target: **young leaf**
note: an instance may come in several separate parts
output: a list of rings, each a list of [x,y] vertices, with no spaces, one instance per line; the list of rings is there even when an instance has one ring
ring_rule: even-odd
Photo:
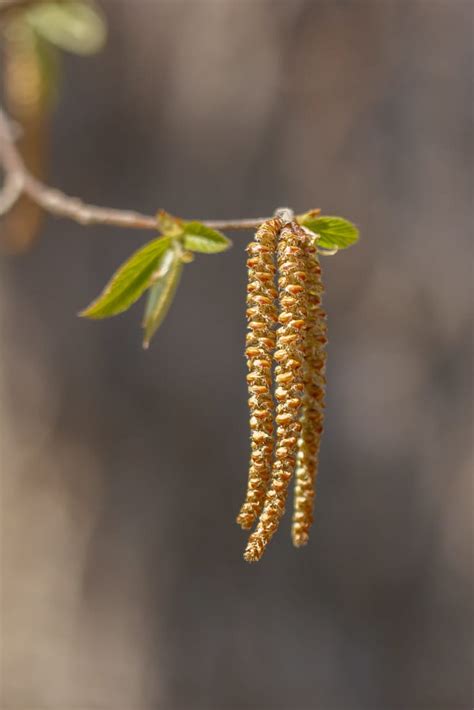
[[[143,326],[145,330],[143,343],[143,347],[147,349],[153,336],[163,321],[168,311],[174,297],[181,275],[183,267],[183,263],[180,253],[176,248],[170,247],[164,256],[158,279],[150,288],[144,315]]]
[[[184,223],[182,219],[174,216],[162,209],[156,215],[157,227],[163,235],[175,238],[183,237],[183,227]]]
[[[119,268],[98,298],[78,315],[93,319],[101,319],[116,315],[128,309],[143,293],[152,283],[155,272],[159,271],[160,263],[173,241],[168,237],[161,237],[150,242],[136,252]]]
[[[230,247],[232,243],[225,235],[218,231],[205,226],[199,222],[194,221],[184,223],[184,234],[183,243],[185,248],[195,252],[208,253],[218,253],[226,250]]]
[[[86,55],[95,53],[101,49],[105,42],[106,36],[106,25],[103,15],[93,3],[86,0],[67,0],[61,3],[55,2],[43,2],[26,11],[26,19],[38,34],[59,48],[77,54]]]
[[[316,243],[318,248],[325,249],[329,251],[344,249],[357,242],[359,235],[357,227],[346,219],[338,217],[313,217],[306,215],[302,215],[298,220],[300,224],[316,234],[318,238]]]

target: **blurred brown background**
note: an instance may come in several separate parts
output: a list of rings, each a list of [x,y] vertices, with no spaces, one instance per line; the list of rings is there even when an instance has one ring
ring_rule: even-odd
[[[327,421],[320,470],[317,520],[308,549],[292,550],[287,519],[261,563],[251,566],[241,561],[245,537],[234,522],[246,484],[248,453],[244,344],[245,246],[251,234],[235,233],[232,253],[198,259],[186,269],[177,300],[149,352],[140,350],[140,305],[126,315],[97,325],[74,317],[97,293],[115,268],[148,235],[111,228],[87,228],[48,217],[34,249],[22,257],[3,257],[0,266],[2,539],[2,710],[466,710],[472,706],[471,293],[472,4],[463,0],[187,0],[103,0],[111,31],[106,50],[92,59],[66,58],[63,92],[52,126],[49,182],[95,203],[152,212],[161,206],[186,218],[258,217],[285,203],[300,212],[315,207],[353,219],[362,231],[361,245],[323,261],[330,332]]]

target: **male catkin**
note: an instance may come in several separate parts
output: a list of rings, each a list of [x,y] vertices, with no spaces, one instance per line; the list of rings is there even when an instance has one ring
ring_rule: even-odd
[[[266,222],[258,229],[254,241],[247,248],[249,256],[247,263],[248,269],[247,304],[248,331],[246,341],[246,359],[247,357],[251,442],[251,455],[246,499],[237,518],[237,522],[245,529],[250,528],[262,511],[272,469],[274,427],[273,422],[274,411],[272,389],[272,359],[275,346],[275,327],[277,320],[275,277],[275,262],[276,240],[282,225],[280,220],[274,219]]]
[[[327,341],[326,330],[326,316],[321,307],[322,290],[321,271],[316,248],[308,244],[306,261],[308,308],[308,321],[305,335],[303,375],[304,392],[301,416],[301,433],[298,443],[297,465],[295,476],[294,510],[293,514],[292,535],[293,544],[298,547],[307,543],[312,522],[315,493],[315,481],[317,473],[319,453],[324,417],[325,373],[326,357],[325,346]]]
[[[280,233],[277,252],[279,276],[278,287],[279,326],[277,330],[276,347],[274,358],[277,363],[275,375],[276,386],[275,395],[277,401],[275,421],[277,425],[275,455],[272,472],[272,479],[266,494],[263,510],[260,516],[257,527],[250,537],[243,557],[250,562],[259,560],[276,530],[284,513],[288,486],[295,469],[298,438],[301,430],[301,423],[299,417],[304,387],[302,369],[304,358],[305,333],[308,320],[308,297],[306,287],[306,258],[307,234],[293,221],[284,225]]]

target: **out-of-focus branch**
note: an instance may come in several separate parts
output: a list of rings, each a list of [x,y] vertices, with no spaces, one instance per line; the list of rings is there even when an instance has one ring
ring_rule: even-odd
[[[8,174],[5,179],[3,186],[0,190],[0,216],[8,212],[12,208],[19,198],[23,190],[23,184],[21,179],[15,174]]]
[[[38,205],[50,214],[71,219],[83,225],[99,224],[130,228],[157,230],[157,217],[136,212],[96,206],[88,204],[78,198],[69,196],[44,184],[29,173],[16,146],[11,126],[6,114],[0,106],[0,162],[5,173],[5,182],[0,194],[0,214],[5,213],[15,202],[21,194],[25,194]],[[202,222],[207,226],[216,229],[238,230],[243,229],[256,229],[269,218],[258,218],[254,219],[220,220],[210,220]]]

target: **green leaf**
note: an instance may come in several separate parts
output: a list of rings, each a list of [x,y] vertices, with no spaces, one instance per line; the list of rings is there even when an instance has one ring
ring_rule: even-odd
[[[206,226],[199,222],[194,221],[184,223],[184,232],[183,243],[185,248],[195,252],[208,253],[218,253],[229,249],[232,244],[230,240],[222,233]]]
[[[143,347],[147,349],[153,336],[163,321],[171,305],[179,283],[183,267],[180,251],[175,247],[170,247],[164,256],[158,279],[150,289],[144,315],[143,326],[145,330],[143,343]]]
[[[307,215],[302,215],[298,220],[301,225],[307,228],[318,236],[316,243],[317,247],[322,249],[333,250],[345,249],[358,241],[359,236],[359,232],[356,226],[344,218],[331,216],[315,218]]]
[[[43,2],[26,11],[25,15],[28,22],[40,36],[59,48],[76,54],[85,55],[94,54],[102,48],[105,42],[107,33],[105,19],[95,4],[86,0],[67,0],[63,2]]]
[[[136,252],[119,268],[98,298],[78,315],[92,319],[101,319],[116,315],[128,309],[143,293],[153,282],[155,275],[160,273],[160,264],[172,242],[170,237],[161,237],[150,242]]]

